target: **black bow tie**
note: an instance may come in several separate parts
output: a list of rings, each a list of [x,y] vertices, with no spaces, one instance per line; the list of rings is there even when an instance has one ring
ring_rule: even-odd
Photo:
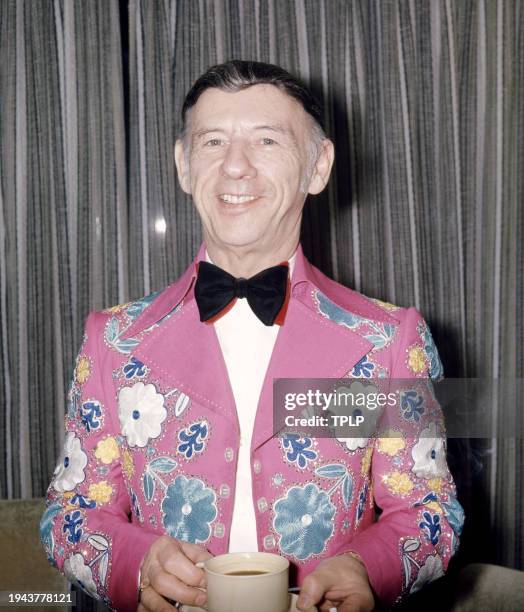
[[[241,278],[236,278],[220,268],[208,262],[202,261],[198,265],[198,272],[195,287],[195,296],[202,322],[213,322],[227,312],[237,298],[246,298],[253,312],[265,325],[282,324],[286,313],[289,292],[288,287],[288,262],[264,270],[249,279]]]

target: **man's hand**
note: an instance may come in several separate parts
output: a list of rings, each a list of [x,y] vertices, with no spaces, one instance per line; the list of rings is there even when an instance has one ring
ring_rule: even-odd
[[[205,575],[202,569],[196,567],[195,563],[209,559],[213,556],[200,546],[177,540],[169,536],[161,536],[152,545],[144,557],[141,566],[141,585],[140,602],[136,612],[165,612],[176,609],[167,600],[172,600],[182,603],[200,606],[206,602],[206,593],[195,587],[205,587]]]
[[[338,612],[368,612],[374,609],[374,597],[368,579],[366,570],[362,562],[352,556],[346,554],[322,560],[315,570],[306,577],[302,585],[297,606],[298,610],[306,610],[315,604],[319,604],[319,610],[326,611],[336,607]]]

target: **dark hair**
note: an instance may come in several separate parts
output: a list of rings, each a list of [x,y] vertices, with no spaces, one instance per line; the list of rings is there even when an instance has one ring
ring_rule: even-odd
[[[182,109],[182,119],[185,130],[187,113],[195,104],[204,91],[210,88],[216,88],[236,92],[258,84],[272,84],[299,102],[303,108],[314,120],[323,131],[322,112],[321,105],[310,91],[297,79],[285,70],[276,65],[253,61],[232,60],[225,63],[210,67],[205,73],[198,78],[186,96]]]

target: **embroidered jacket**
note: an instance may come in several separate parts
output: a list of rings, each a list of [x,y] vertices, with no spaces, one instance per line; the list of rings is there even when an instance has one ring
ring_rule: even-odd
[[[239,427],[234,400],[214,327],[200,322],[193,293],[194,263],[170,288],[137,301],[88,316],[84,340],[77,359],[65,421],[66,441],[47,493],[47,506],[39,530],[50,562],[94,597],[119,610],[136,610],[138,566],[156,537],[165,534],[204,546],[213,554],[226,553],[235,493],[253,495],[259,549],[285,555],[295,567],[298,585],[322,559],[353,550],[364,560],[372,587],[383,604],[388,605],[443,574],[457,545],[464,518],[445,459],[445,440],[442,427],[421,433],[417,424],[425,414],[441,415],[432,393],[404,398],[388,422],[398,425],[396,435],[365,438],[311,438],[290,434],[273,436],[272,384],[274,378],[437,378],[442,375],[440,361],[428,327],[415,308],[404,309],[366,297],[331,280],[310,264],[298,248],[286,321],[279,332],[260,398],[251,444],[252,492],[235,491],[235,472],[239,441]],[[375,522],[375,504],[382,512]],[[202,246],[196,261],[205,256]]]

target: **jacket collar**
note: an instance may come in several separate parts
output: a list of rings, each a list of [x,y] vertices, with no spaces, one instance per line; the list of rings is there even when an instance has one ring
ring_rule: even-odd
[[[333,321],[318,312],[313,293],[319,291],[341,308],[368,319],[395,324],[396,319],[363,296],[338,284],[324,275],[307,261],[299,245],[291,282],[292,291],[285,322],[279,330],[262,389],[253,432],[252,449],[256,449],[273,436],[273,411],[267,408],[272,406],[273,380],[277,378],[341,378],[374,346],[355,331]],[[146,334],[133,354],[149,367],[153,376],[162,380],[167,387],[177,389],[227,419],[238,434],[239,428],[234,399],[227,371],[214,326],[200,322],[193,289],[196,272],[195,263],[205,258],[205,248],[203,244],[195,260],[181,278],[162,293],[127,330],[126,336],[131,337],[161,322]],[[162,320],[182,303],[182,307],[168,319]]]

